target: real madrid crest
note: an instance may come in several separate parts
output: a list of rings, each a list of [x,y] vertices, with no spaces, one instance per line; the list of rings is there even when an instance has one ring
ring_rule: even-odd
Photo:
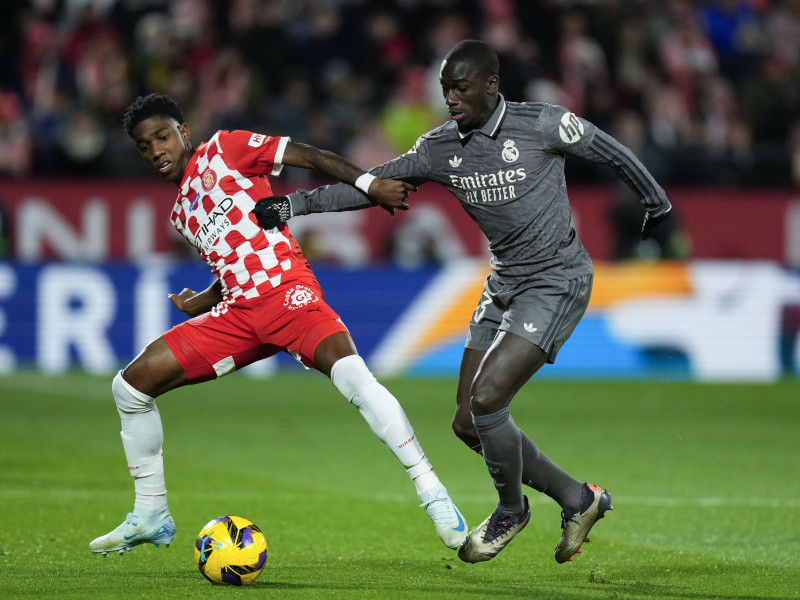
[[[501,155],[504,161],[511,163],[515,162],[519,157],[519,150],[517,149],[513,140],[506,140],[503,144],[503,149]]]

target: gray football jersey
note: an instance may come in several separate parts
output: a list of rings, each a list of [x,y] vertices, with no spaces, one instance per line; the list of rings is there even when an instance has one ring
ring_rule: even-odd
[[[630,150],[589,122],[559,106],[543,103],[507,103],[501,95],[498,107],[484,128],[460,135],[455,121],[450,121],[420,137],[409,152],[371,170],[378,177],[404,180],[414,184],[436,182],[447,187],[488,238],[493,274],[500,282],[516,284],[532,278],[547,277],[570,279],[593,272],[591,260],[572,227],[564,169],[565,156],[572,156],[611,167],[638,196],[643,206],[655,216],[669,210],[670,204],[663,190]],[[348,210],[374,205],[365,195],[346,183],[308,191],[302,190],[290,195],[294,214]]]

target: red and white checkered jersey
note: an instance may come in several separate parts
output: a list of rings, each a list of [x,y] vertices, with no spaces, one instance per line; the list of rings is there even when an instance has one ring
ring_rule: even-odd
[[[273,137],[247,131],[218,131],[211,139],[199,146],[186,168],[171,218],[173,225],[197,250],[221,281],[223,299],[253,298],[287,281],[313,276],[299,246],[290,233],[286,223],[267,231],[261,228],[251,211],[259,199],[273,194],[266,174],[279,175],[283,166],[281,162],[286,145],[291,140],[286,137]]]

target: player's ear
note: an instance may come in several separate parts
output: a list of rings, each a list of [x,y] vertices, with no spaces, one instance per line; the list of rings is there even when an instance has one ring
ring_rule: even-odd
[[[486,87],[487,94],[491,95],[495,94],[498,90],[499,86],[499,75],[491,75],[487,81],[487,89]]]
[[[179,126],[178,130],[184,143],[188,143],[190,139],[190,129],[188,123],[184,123]]]

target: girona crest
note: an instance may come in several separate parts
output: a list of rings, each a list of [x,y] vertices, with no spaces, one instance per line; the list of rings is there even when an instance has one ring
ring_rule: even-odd
[[[202,174],[201,178],[202,180],[202,186],[205,191],[210,191],[214,186],[216,182],[217,177],[215,172],[211,168],[207,168]]]

